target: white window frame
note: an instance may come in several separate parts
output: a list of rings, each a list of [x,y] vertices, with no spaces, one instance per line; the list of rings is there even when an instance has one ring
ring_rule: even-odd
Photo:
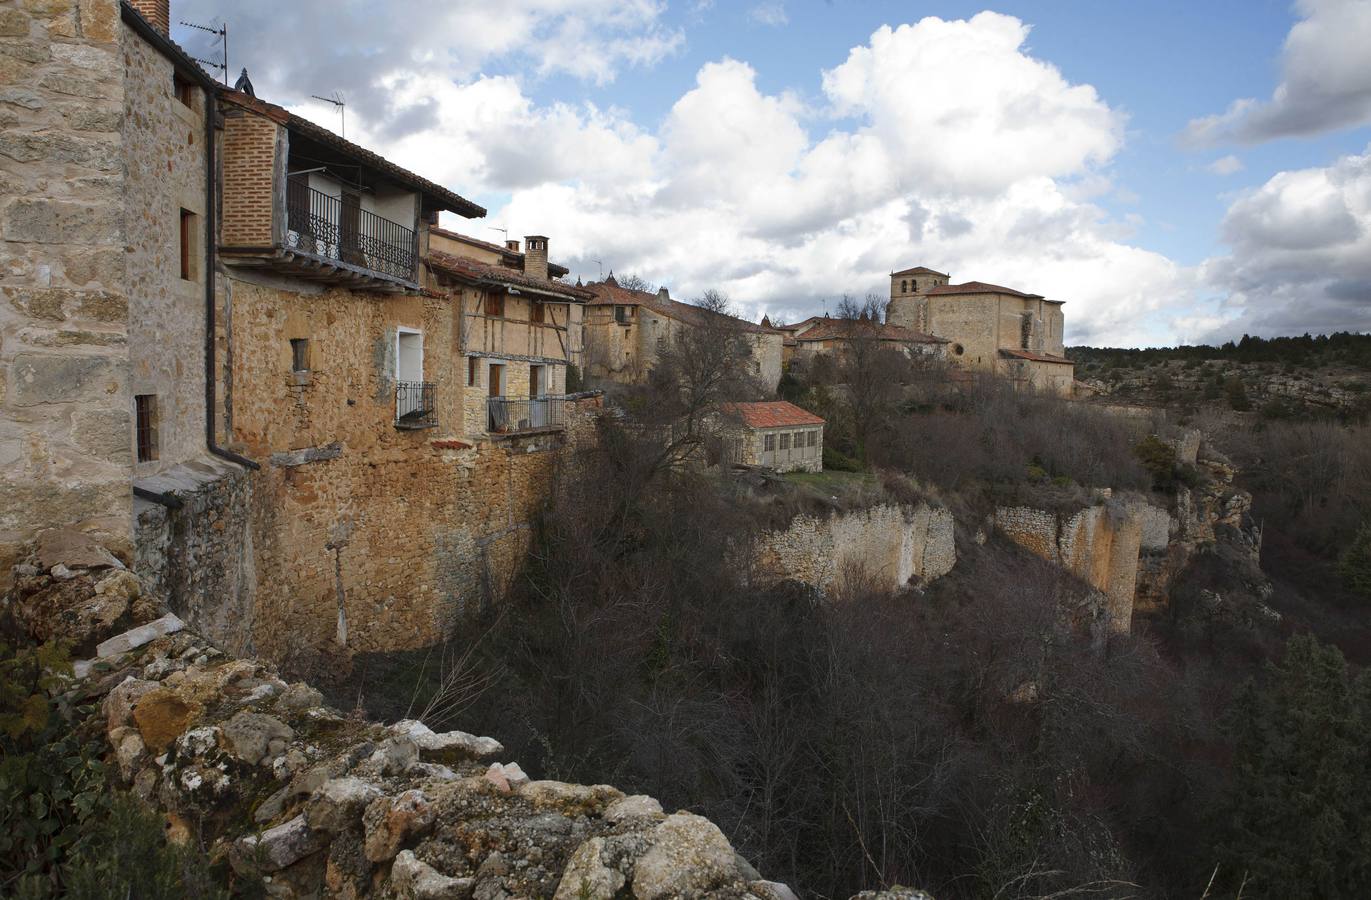
[[[417,329],[405,326],[397,326],[395,340],[395,365],[394,376],[396,381],[424,381],[423,373],[424,373],[423,333],[422,329]],[[402,379],[400,370],[401,362],[401,335],[417,335],[419,339],[419,379]]]

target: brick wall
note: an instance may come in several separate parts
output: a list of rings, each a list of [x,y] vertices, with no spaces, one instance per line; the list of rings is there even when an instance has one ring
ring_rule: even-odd
[[[130,0],[130,5],[134,7],[152,26],[165,35],[169,34],[170,6],[170,0]]]
[[[273,212],[277,188],[274,182],[279,126],[275,121],[226,104],[223,133],[221,137],[222,201],[221,244],[226,247],[264,247],[273,245]]]

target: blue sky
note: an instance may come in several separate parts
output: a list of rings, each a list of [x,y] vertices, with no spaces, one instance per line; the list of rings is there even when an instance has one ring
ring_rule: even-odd
[[[260,95],[335,127],[337,116],[307,95],[342,90],[349,100],[349,135],[490,207],[486,221],[447,223],[486,238],[492,226],[551,236],[553,256],[589,278],[603,265],[668,285],[677,298],[721,286],[745,316],[810,314],[841,293],[880,292],[889,269],[924,263],[961,279],[997,281],[1067,300],[1069,342],[1156,344],[1256,334],[1371,326],[1371,0],[1203,2],[752,2],[541,0],[505,8],[465,1],[404,4],[404,16],[378,16],[374,3],[292,4],[288,11],[255,0],[234,4],[186,0],[172,17],[229,21],[235,69],[247,65]],[[179,30],[173,36],[206,53],[198,35]]]

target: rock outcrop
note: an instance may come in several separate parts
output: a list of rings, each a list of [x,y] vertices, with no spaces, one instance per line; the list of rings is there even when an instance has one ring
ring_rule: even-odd
[[[495,739],[453,731],[437,733],[416,720],[386,725],[357,719],[322,705],[319,692],[302,683],[288,684],[268,664],[230,657],[148,601],[132,575],[129,606],[88,616],[82,611],[111,591],[98,587],[123,568],[105,559],[73,570],[70,559],[45,566],[27,564],[7,605],[35,638],[53,635],[71,621],[81,621],[86,645],[104,649],[82,663],[68,689],[73,708],[99,709],[90,725],[104,733],[120,781],[166,816],[171,840],[196,840],[242,879],[260,880],[268,896],[365,898],[644,898],[710,897],[764,900],[795,897],[786,885],[761,879],[711,821],[685,811],[668,814],[649,796],[626,796],[614,787],[529,779]],[[113,623],[134,628],[118,635],[109,633]]]

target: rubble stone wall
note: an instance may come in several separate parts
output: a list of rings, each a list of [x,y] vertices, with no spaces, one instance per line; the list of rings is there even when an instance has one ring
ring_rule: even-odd
[[[860,572],[893,590],[934,580],[950,571],[956,562],[952,516],[948,510],[923,504],[916,507],[887,504],[824,518],[806,515],[798,516],[786,530],[768,533],[759,540],[756,556],[756,569],[764,581],[793,579],[827,592],[841,586],[842,579]]]

